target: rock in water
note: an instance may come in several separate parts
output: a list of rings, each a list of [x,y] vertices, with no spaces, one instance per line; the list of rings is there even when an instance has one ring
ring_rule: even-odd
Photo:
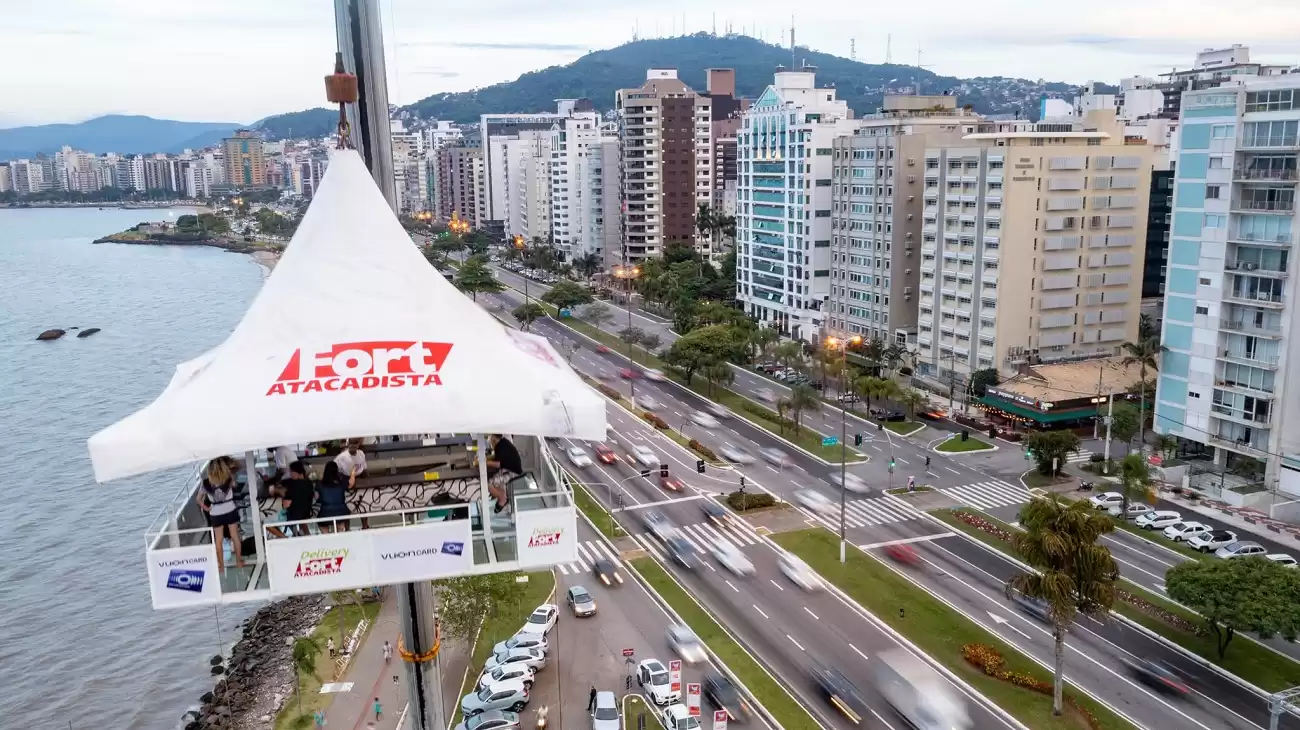
[[[78,338],[85,338],[95,334],[101,331],[101,328],[93,327],[80,331],[77,335]]]
[[[64,335],[66,331],[62,329],[51,329],[40,333],[36,339],[39,341],[52,340],[58,339]]]

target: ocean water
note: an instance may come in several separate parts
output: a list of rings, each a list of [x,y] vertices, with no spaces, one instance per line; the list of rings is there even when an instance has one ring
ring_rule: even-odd
[[[176,727],[181,714],[213,685],[206,660],[236,639],[235,626],[252,608],[204,609],[158,612],[151,608],[144,558],[144,531],[176,492],[191,467],[102,484],[94,482],[85,444],[90,435],[151,401],[166,386],[176,365],[220,343],[234,327],[261,285],[264,270],[249,257],[213,249],[94,244],[90,241],[140,222],[162,220],[188,210],[61,209],[57,210],[0,210],[0,419],[6,457],[0,475],[0,727],[141,730]],[[38,342],[33,338],[46,328],[101,327],[91,338]]]

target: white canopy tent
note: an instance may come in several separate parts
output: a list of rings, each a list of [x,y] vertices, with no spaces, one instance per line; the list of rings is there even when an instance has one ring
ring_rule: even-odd
[[[335,151],[318,192],[283,257],[237,327],[221,345],[178,367],[171,381],[155,402],[92,436],[88,443],[96,479],[101,482],[195,461],[281,444],[399,433],[501,433],[599,440],[606,436],[605,401],[582,381],[544,338],[507,329],[458,290],[426,262],[392,212],[355,150]]]

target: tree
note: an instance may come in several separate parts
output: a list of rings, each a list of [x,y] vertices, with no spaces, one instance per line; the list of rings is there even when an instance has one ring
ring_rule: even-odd
[[[701,373],[705,378],[709,385],[710,396],[713,397],[715,393],[715,389],[718,384],[730,385],[734,379],[734,372],[729,364],[725,362],[715,362],[707,365],[702,368]]]
[[[1120,403],[1113,406],[1110,432],[1113,437],[1125,443],[1127,452],[1133,438],[1139,432],[1141,415],[1138,408],[1128,403]]]
[[[855,386],[856,390],[867,399],[868,408],[871,408],[871,398],[875,398],[879,401],[888,399],[892,400],[899,397],[901,392],[899,387],[893,380],[869,376],[864,376],[857,379]]]
[[[969,383],[969,390],[971,395],[976,398],[982,398],[986,393],[988,387],[995,386],[999,381],[998,371],[994,368],[987,368],[975,371],[971,376]]]
[[[916,410],[928,403],[928,396],[924,393],[914,388],[907,388],[902,391],[897,398],[897,401],[907,409],[909,420],[915,420],[916,416]]]
[[[1147,463],[1141,453],[1129,453],[1119,464],[1119,475],[1123,500],[1121,506],[1121,519],[1126,519],[1129,502],[1135,499],[1149,500],[1152,496],[1151,491],[1152,481]]]
[[[1139,321],[1139,328],[1138,337],[1139,341],[1154,338],[1158,338],[1160,333],[1153,320],[1149,314],[1140,314]]]
[[[598,271],[601,269],[601,258],[592,252],[579,257],[573,261],[573,268],[581,274],[584,278],[589,279]]]
[[[578,317],[598,328],[602,328],[603,325],[608,323],[615,315],[609,306],[601,302],[593,302],[586,305],[579,310]]]
[[[618,332],[619,338],[625,343],[631,345],[635,345],[643,341],[646,333],[641,328],[634,326],[630,326]]]
[[[662,358],[667,364],[682,372],[689,384],[694,373],[711,364],[721,362],[739,362],[743,359],[747,345],[743,333],[736,328],[725,325],[711,325],[693,330],[674,341]]]
[[[438,617],[443,630],[449,636],[463,640],[467,645],[471,645],[483,623],[495,617],[507,608],[516,607],[526,593],[525,584],[517,583],[515,579],[520,573],[496,573],[491,574],[463,576],[433,581],[438,593]]]
[[[1294,598],[1300,594],[1300,573],[1263,558],[1252,557],[1203,561],[1191,560],[1182,562],[1167,571],[1165,582],[1168,596],[1191,608],[1205,618],[1206,627],[1215,638],[1218,657],[1222,662],[1230,642],[1237,632],[1251,632],[1264,639],[1277,635],[1294,642],[1300,629],[1300,604]]]
[[[791,387],[789,395],[778,401],[778,409],[789,413],[796,432],[800,428],[802,415],[807,410],[818,411],[821,402],[816,391],[808,385],[797,384]]]
[[[792,341],[786,341],[776,345],[773,351],[773,355],[777,361],[786,367],[792,367],[798,369],[803,369],[806,365],[806,360],[801,343]]]
[[[561,309],[571,309],[580,305],[584,305],[592,302],[594,297],[590,290],[574,282],[562,280],[555,284],[541,297],[542,301],[549,303]]]
[[[861,350],[862,355],[874,365],[879,366],[882,362],[885,349],[885,342],[879,337],[874,337],[864,343]]]
[[[1147,337],[1134,342],[1126,342],[1121,346],[1125,354],[1121,362],[1126,366],[1138,364],[1141,385],[1139,423],[1139,449],[1143,449],[1145,442],[1147,376],[1148,370],[1158,371],[1158,357],[1168,349],[1160,343],[1158,337]]]
[[[661,344],[661,339],[659,335],[654,333],[644,332],[640,338],[640,345],[645,349],[652,352],[658,349]]]
[[[486,257],[481,256],[471,256],[458,269],[454,282],[456,287],[463,292],[471,294],[472,298],[476,301],[478,293],[495,293],[503,291],[505,287],[501,282],[497,280],[488,265]]]
[[[1027,435],[1024,441],[1036,461],[1039,472],[1044,475],[1052,475],[1059,472],[1060,468],[1066,463],[1066,457],[1071,453],[1077,452],[1081,445],[1079,437],[1071,431],[1063,430],[1058,431],[1032,432]],[[1052,468],[1055,460],[1055,470]]]
[[[776,330],[770,327],[759,326],[752,333],[750,339],[750,343],[757,353],[757,359],[767,359],[770,351],[775,344],[780,341],[780,335]]]
[[[528,302],[518,306],[512,310],[511,316],[519,322],[523,331],[527,331],[531,323],[548,315],[540,305],[535,302]]]
[[[316,661],[321,651],[320,645],[309,635],[296,638],[292,647],[292,658],[297,684],[297,698],[299,715],[302,713],[302,690],[301,679],[303,674],[314,674],[316,670]]]
[[[1022,573],[1012,578],[1008,587],[1028,597],[1044,601],[1053,628],[1054,660],[1053,714],[1060,715],[1063,711],[1065,637],[1077,614],[1106,617],[1115,597],[1115,583],[1119,577],[1118,569],[1109,549],[1096,543],[1100,536],[1114,529],[1113,521],[1091,509],[1085,500],[1066,505],[1056,494],[1044,499],[1032,499],[1020,512],[1020,522],[1025,531],[1013,533],[1012,540],[1016,552],[1035,572]]]

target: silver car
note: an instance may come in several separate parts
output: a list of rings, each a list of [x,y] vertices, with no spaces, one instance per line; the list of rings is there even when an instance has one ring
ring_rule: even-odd
[[[613,692],[607,691],[601,691],[596,693],[595,702],[595,708],[592,714],[592,730],[621,730],[621,726],[617,701]]]
[[[546,639],[543,635],[524,634],[520,633],[507,640],[497,643],[493,648],[493,653],[496,654],[512,650],[536,648],[545,653],[549,651]]]
[[[695,634],[689,627],[682,625],[673,625],[668,629],[667,640],[671,649],[684,661],[689,664],[693,664],[705,661],[707,656],[703,645]]]
[[[495,653],[489,658],[485,666],[485,672],[505,664],[524,663],[536,670],[542,670],[547,664],[546,654],[538,648],[530,648],[526,649],[516,649]]]
[[[584,617],[595,615],[597,608],[596,602],[589,592],[583,586],[573,586],[567,590],[566,601],[575,616]]]
[[[755,460],[751,454],[742,448],[729,444],[724,444],[720,449],[720,454],[726,459],[731,462],[743,465],[753,464]]]
[[[521,727],[519,715],[513,712],[494,710],[477,714],[467,718],[461,723],[455,726],[455,730],[517,730]]]
[[[516,713],[522,711],[529,702],[529,691],[521,680],[510,680],[492,684],[474,693],[467,695],[462,699],[461,710],[465,717],[492,710],[508,710]]]
[[[530,688],[535,679],[535,672],[533,668],[524,663],[500,665],[483,673],[478,684],[480,690],[497,683],[513,680],[519,680],[523,682],[526,688]]]

